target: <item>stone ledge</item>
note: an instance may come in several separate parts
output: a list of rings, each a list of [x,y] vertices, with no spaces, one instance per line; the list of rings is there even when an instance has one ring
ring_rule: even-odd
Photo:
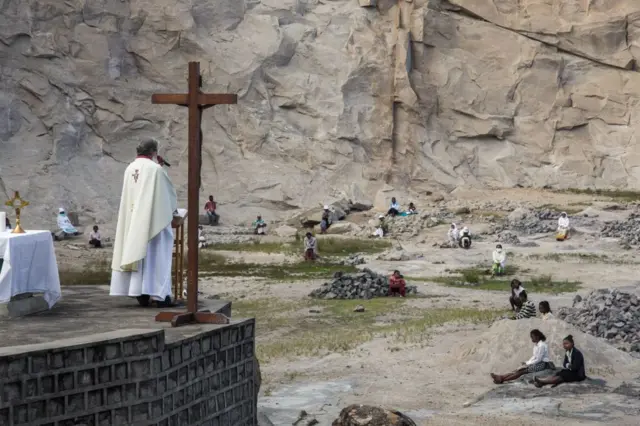
[[[65,350],[81,349],[89,345],[100,345],[117,343],[129,340],[138,340],[142,338],[146,338],[157,337],[159,351],[164,344],[164,330],[136,329],[125,329],[108,332],[86,335],[76,338],[62,339],[44,343],[15,346],[0,347],[0,357],[21,355],[22,356],[27,356],[37,352],[49,351],[58,349]]]

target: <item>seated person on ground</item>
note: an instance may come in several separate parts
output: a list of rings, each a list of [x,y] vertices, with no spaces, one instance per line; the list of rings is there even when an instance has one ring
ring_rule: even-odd
[[[405,297],[406,293],[406,283],[403,277],[398,270],[395,270],[389,280],[389,289],[388,296],[394,296],[392,297],[398,296]]]
[[[517,320],[520,319],[532,318],[536,316],[536,310],[535,306],[533,302],[528,300],[528,296],[525,290],[520,292],[519,298],[522,304],[522,306],[516,314],[513,319]]]
[[[217,225],[219,222],[219,216],[216,212],[217,206],[216,202],[214,200],[213,195],[210,195],[209,198],[204,207],[206,213],[208,218],[209,224],[210,225]]]
[[[400,206],[395,197],[392,197],[391,202],[390,208],[387,213],[388,216],[390,216],[394,217],[400,214]]]
[[[314,261],[317,257],[317,241],[311,232],[307,232],[304,241],[304,256],[305,260],[310,261]]]
[[[494,275],[502,275],[505,273],[506,253],[502,248],[501,244],[498,244],[493,252],[492,256],[493,260],[492,273]]]
[[[388,232],[388,226],[386,222],[385,221],[385,216],[380,214],[379,218],[379,222],[377,227],[373,235],[377,237],[384,237]]]
[[[466,226],[462,228],[460,235],[459,243],[460,247],[467,249],[471,246],[471,237],[470,230]]]
[[[517,279],[513,279],[510,284],[511,286],[511,295],[509,299],[510,304],[513,311],[517,311],[521,305],[521,302],[519,298],[520,293],[525,290],[521,282]]]
[[[541,314],[543,320],[547,320],[550,319],[555,318],[551,310],[550,305],[548,301],[541,301],[538,308]]]
[[[408,214],[417,214],[417,210],[413,202],[410,202],[409,205],[408,210]]]
[[[331,225],[331,212],[329,208],[329,206],[325,205],[323,209],[322,217],[321,219],[320,228],[321,234],[325,234],[327,230]]]
[[[452,223],[448,232],[448,237],[449,245],[452,247],[457,247],[458,245],[459,235],[459,231],[456,224]]]
[[[491,376],[495,384],[501,384],[507,381],[515,380],[526,374],[539,372],[552,367],[549,356],[549,351],[545,336],[539,329],[535,329],[530,332],[531,341],[534,343],[533,353],[532,357],[527,361],[518,369],[508,374],[500,375],[491,373]]]
[[[558,225],[556,237],[557,240],[560,241],[567,239],[569,235],[570,222],[566,212],[562,212],[558,220]]]
[[[257,234],[264,235],[266,232],[267,223],[262,219],[261,215],[258,215],[256,221],[253,222],[252,226],[254,230],[254,234]]]
[[[57,217],[57,225],[60,230],[56,233],[56,237],[61,238],[72,235],[75,236],[79,235],[78,230],[73,226],[64,209],[59,207],[59,213]]]
[[[542,387],[546,385],[553,385],[555,386],[562,383],[579,382],[584,381],[586,378],[584,358],[582,353],[574,346],[574,341],[572,335],[568,335],[563,341],[563,346],[566,352],[563,363],[563,369],[551,377],[543,378],[534,377],[535,387]]]
[[[203,234],[203,227],[204,226],[200,225],[198,227],[198,242],[200,250],[202,248],[203,248],[207,247],[208,243],[207,245],[206,239]]]
[[[101,241],[101,237],[98,226],[93,226],[93,230],[90,234],[90,239],[89,244],[93,246],[95,248],[101,248],[102,246]]]

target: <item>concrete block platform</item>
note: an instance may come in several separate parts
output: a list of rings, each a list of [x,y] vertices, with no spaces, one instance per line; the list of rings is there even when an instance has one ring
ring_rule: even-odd
[[[30,297],[20,296],[0,308],[0,335],[4,336],[0,343],[0,347],[50,342],[54,340],[72,338],[89,333],[102,333],[129,328],[164,329],[166,342],[178,340],[200,333],[207,325],[195,325],[173,328],[169,323],[155,322],[155,315],[162,311],[171,311],[182,312],[187,311],[185,307],[163,309],[139,306],[135,298],[109,296],[109,286],[64,286],[62,290],[62,298],[50,311],[42,298],[37,295]],[[231,317],[231,302],[200,298],[199,303],[199,310],[221,313]],[[21,316],[28,312],[29,316]]]

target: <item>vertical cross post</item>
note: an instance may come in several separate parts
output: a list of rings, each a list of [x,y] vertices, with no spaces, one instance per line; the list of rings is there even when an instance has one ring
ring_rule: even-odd
[[[199,194],[201,179],[201,116],[204,109],[221,104],[237,104],[237,94],[203,94],[200,89],[202,84],[199,62],[189,62],[188,87],[188,94],[152,94],[152,104],[173,104],[188,107],[188,213],[187,246],[188,254],[187,269],[187,313],[161,312],[156,317],[156,321],[171,321],[173,326],[196,322],[217,323],[228,323],[228,319],[220,314],[198,312],[198,270],[199,256],[198,237],[199,215]]]

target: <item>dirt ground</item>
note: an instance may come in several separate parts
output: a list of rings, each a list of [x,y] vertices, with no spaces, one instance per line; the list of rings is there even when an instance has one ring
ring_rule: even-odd
[[[423,254],[421,259],[395,262],[376,260],[376,255],[365,256],[367,263],[361,266],[386,274],[398,268],[407,277],[410,285],[417,285],[422,297],[403,300],[378,299],[371,301],[315,301],[307,297],[311,291],[330,279],[272,281],[264,278],[240,277],[202,277],[199,288],[206,296],[233,300],[234,316],[255,316],[258,324],[258,353],[261,357],[263,379],[259,406],[275,425],[292,424],[301,410],[305,410],[322,425],[330,425],[340,409],[352,403],[388,406],[405,412],[419,424],[440,425],[467,425],[471,424],[512,425],[546,424],[581,425],[614,421],[616,425],[638,424],[631,410],[611,410],[600,418],[575,415],[599,398],[586,394],[564,399],[554,399],[532,388],[531,397],[513,405],[506,400],[498,405],[476,403],[495,386],[484,373],[461,372],[452,354],[460,344],[486,331],[490,321],[508,309],[508,291],[488,291],[447,286],[429,279],[459,268],[490,266],[491,253],[496,244],[492,234],[474,242],[470,250],[435,248],[434,244],[444,240],[448,224],[419,231],[417,236],[396,241],[405,251]],[[508,264],[520,267],[517,277],[525,283],[532,277],[547,275],[558,281],[575,281],[580,283],[579,291],[562,294],[530,294],[533,301],[549,300],[553,310],[570,305],[576,293],[583,294],[598,288],[622,288],[637,292],[639,259],[637,249],[623,250],[615,240],[600,238],[595,229],[586,229],[561,244],[550,235],[520,236],[521,241],[536,241],[537,247],[513,247],[503,244],[509,253]],[[535,191],[457,191],[450,209],[463,205],[484,207],[488,199],[497,208],[496,217],[507,213],[500,206],[517,204],[575,211],[591,206],[605,219],[622,219],[630,213],[630,207],[612,211],[602,208],[619,201],[605,197]],[[58,255],[61,268],[108,259],[109,250],[87,250],[80,241],[58,243]],[[278,264],[291,259],[285,254],[235,251],[223,253],[229,260],[255,264]],[[473,230],[485,227],[488,220],[478,214],[455,219]],[[377,216],[376,212],[364,212],[352,219],[361,223]],[[621,383],[622,378],[613,376],[604,378],[611,387]],[[365,314],[352,312],[356,303],[365,306]],[[427,205],[428,200],[416,198],[417,205]],[[639,365],[634,377],[640,377]],[[524,360],[514,360],[516,366]]]

